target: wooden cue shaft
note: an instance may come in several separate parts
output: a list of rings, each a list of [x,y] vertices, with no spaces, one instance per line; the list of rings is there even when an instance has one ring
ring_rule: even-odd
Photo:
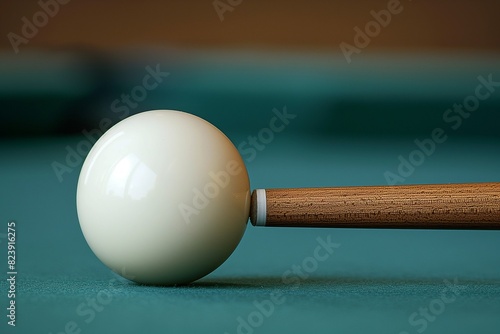
[[[500,183],[473,183],[471,184],[410,185],[392,186],[375,186],[323,188],[273,189],[257,189],[252,194],[250,219],[253,225],[260,226],[295,227],[334,227],[357,228],[446,229],[500,229]]]

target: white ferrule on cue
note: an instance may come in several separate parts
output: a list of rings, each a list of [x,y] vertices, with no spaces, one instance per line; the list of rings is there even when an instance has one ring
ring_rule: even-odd
[[[255,226],[266,226],[267,207],[266,196],[266,189],[255,189],[252,195],[252,210],[254,210],[251,216],[251,223]]]

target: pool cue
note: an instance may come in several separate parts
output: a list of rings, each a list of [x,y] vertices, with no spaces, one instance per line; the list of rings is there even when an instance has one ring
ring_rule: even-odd
[[[267,189],[257,189],[252,192],[250,215],[251,223],[256,226],[291,227],[328,227],[353,228],[435,229],[500,230],[500,183],[471,183],[466,184],[401,185],[393,186],[362,186],[323,188]]]

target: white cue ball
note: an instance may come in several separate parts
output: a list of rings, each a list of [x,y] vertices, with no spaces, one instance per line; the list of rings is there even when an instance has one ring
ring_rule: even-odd
[[[248,175],[240,154],[228,138],[214,126],[201,118],[183,112],[168,110],[155,110],[134,115],[120,122],[107,131],[94,145],[83,164],[77,187],[77,208],[81,229],[91,249],[102,262],[115,272],[138,283],[167,285],[189,283],[206,275],[218,267],[229,257],[243,236],[249,215],[250,199],[250,188]]]

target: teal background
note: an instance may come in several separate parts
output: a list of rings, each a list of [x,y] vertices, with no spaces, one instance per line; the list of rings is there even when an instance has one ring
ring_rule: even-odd
[[[59,181],[52,168],[53,161],[64,163],[68,146],[75,149],[84,138],[81,131],[93,129],[104,116],[118,122],[119,117],[109,109],[112,101],[142,81],[145,66],[158,64],[171,75],[131,113],[156,108],[184,110],[199,115],[221,128],[237,146],[268,125],[275,107],[298,116],[247,164],[252,188],[385,185],[385,171],[396,172],[399,156],[407,157],[416,147],[413,140],[428,138],[433,128],[442,127],[449,137],[403,183],[408,184],[474,182],[500,182],[499,91],[486,101],[455,132],[442,119],[443,112],[474,92],[479,74],[500,80],[500,62],[487,54],[451,57],[433,54],[367,57],[349,66],[327,55],[239,54],[182,54],[165,51],[165,55],[125,57],[111,64],[109,59],[68,55],[66,63],[52,54],[44,54],[54,68],[31,65],[23,79],[20,71],[8,72],[8,62],[2,62],[1,95],[0,191],[0,233],[6,233],[8,220],[17,224],[17,328],[7,327],[5,315],[0,323],[1,333],[61,333],[68,323],[75,322],[82,333],[238,333],[238,317],[245,319],[257,310],[254,303],[269,299],[272,291],[281,290],[284,301],[257,327],[250,330],[255,333],[401,333],[418,333],[422,327],[410,324],[409,317],[439,298],[447,280],[460,282],[461,292],[433,321],[428,321],[424,333],[499,333],[500,321],[500,231],[466,231],[257,228],[250,226],[237,250],[219,269],[196,283],[180,287],[147,287],[128,282],[111,273],[92,253],[81,234],[76,214],[75,193],[81,162]],[[308,277],[293,284],[282,282],[283,273],[312,255],[319,237],[329,237],[341,246]],[[108,297],[90,321],[88,301],[104,294]],[[2,264],[0,287],[2,312],[6,312],[6,268]],[[5,239],[0,239],[3,257],[6,264]],[[58,70],[61,75],[41,75]]]

